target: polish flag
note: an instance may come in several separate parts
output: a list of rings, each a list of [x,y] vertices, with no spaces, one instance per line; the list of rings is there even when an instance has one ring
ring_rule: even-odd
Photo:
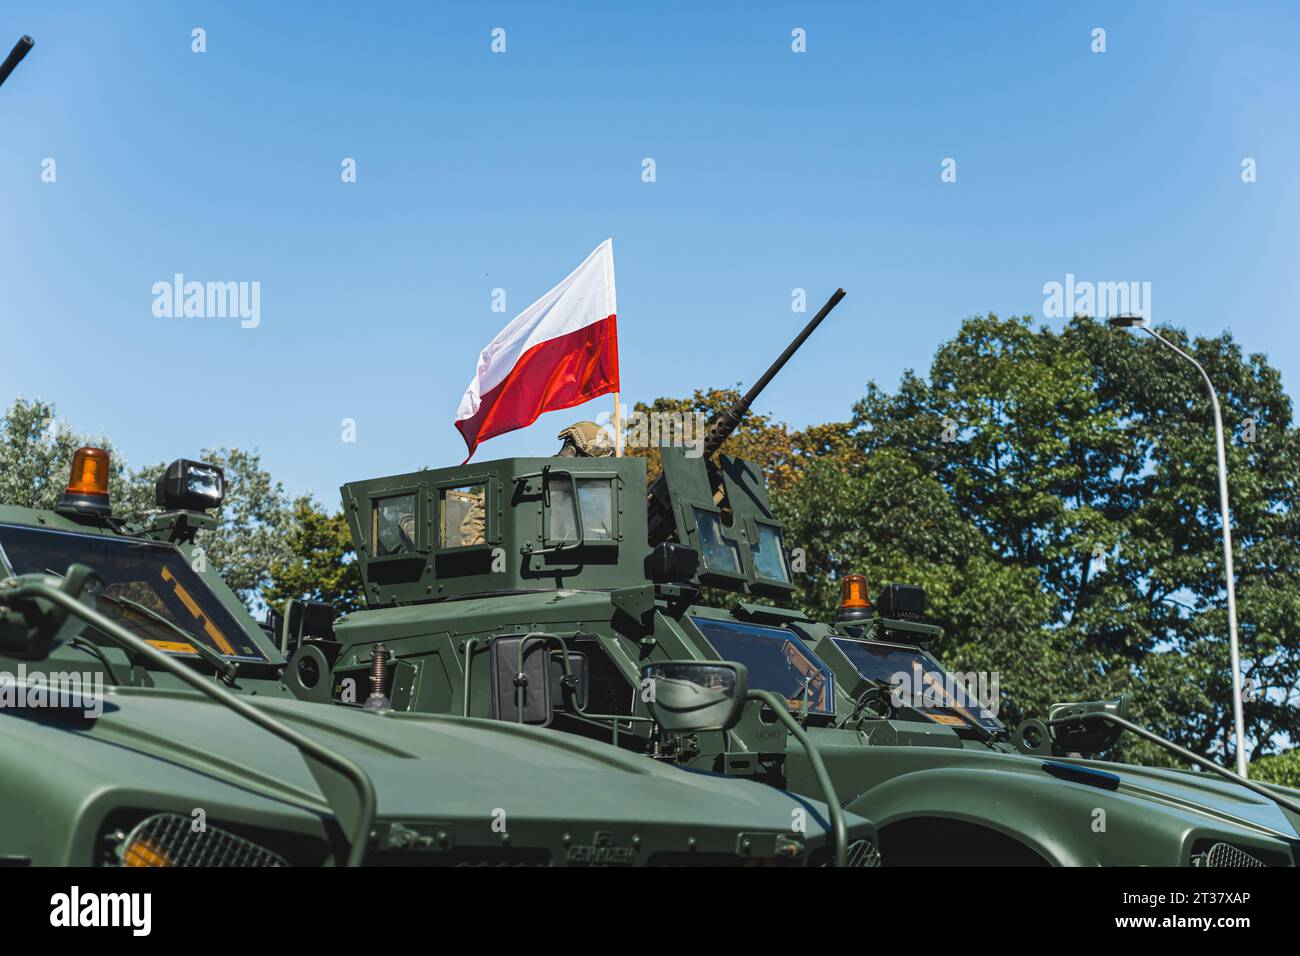
[[[475,374],[462,399],[454,423],[468,446],[467,462],[481,441],[532,424],[541,413],[579,405],[598,396],[619,390],[615,284],[611,239],[604,241],[570,275],[517,316],[480,353]]]

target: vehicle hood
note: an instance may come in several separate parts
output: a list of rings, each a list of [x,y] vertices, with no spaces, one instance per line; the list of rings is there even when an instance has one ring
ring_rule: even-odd
[[[1300,817],[1267,798],[1231,781],[1207,772],[1149,767],[1096,760],[1057,758],[1013,757],[1039,767],[1047,760],[1054,763],[1084,767],[1119,776],[1121,791],[1182,810],[1189,810],[1236,826],[1263,828],[1285,839],[1300,840]],[[1293,799],[1300,798],[1300,793],[1286,788],[1276,788]]]
[[[855,734],[836,731],[817,734],[818,746],[833,769],[842,794],[865,793],[890,780],[939,773],[975,774],[989,781],[991,788],[1003,783],[1019,792],[1035,794],[1035,801],[1049,800],[1052,794],[1059,794],[1062,801],[1080,795],[1080,791],[1108,792],[1187,821],[1231,827],[1286,841],[1300,841],[1300,817],[1269,799],[1235,783],[1204,772],[1148,767],[1091,759],[1035,756],[962,746],[863,746]],[[1051,772],[1051,766],[1089,770],[1105,776]]]
[[[825,831],[825,805],[769,788],[710,774],[694,773],[625,752],[607,744],[498,721],[434,715],[382,713],[340,706],[253,697],[247,699],[283,722],[358,763],[374,781],[379,818],[491,818],[495,809],[504,808],[513,821],[570,817],[599,822],[683,823],[789,833],[795,808],[806,810],[809,834]],[[105,694],[105,712],[83,733],[295,802],[324,807],[319,786],[298,750],[219,704],[187,692],[118,687]]]

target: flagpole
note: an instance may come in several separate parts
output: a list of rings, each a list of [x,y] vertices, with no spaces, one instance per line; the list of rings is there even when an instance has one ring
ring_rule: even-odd
[[[615,406],[614,413],[615,445],[615,457],[623,457],[623,440],[621,414],[620,392],[614,391],[614,402]]]

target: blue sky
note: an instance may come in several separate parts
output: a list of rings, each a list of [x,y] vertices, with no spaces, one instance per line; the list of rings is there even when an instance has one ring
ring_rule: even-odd
[[[292,492],[311,490],[333,507],[342,481],[461,461],[464,446],[451,421],[480,349],[517,312],[564,276],[606,236],[614,237],[625,402],[754,379],[806,319],[790,311],[791,289],[806,288],[811,311],[840,284],[850,295],[763,397],[760,408],[794,424],[843,418],[870,378],[892,388],[905,368],[927,368],[935,347],[971,313],[1042,313],[1047,281],[1151,281],[1153,318],[1211,335],[1228,327],[1247,350],[1267,353],[1293,394],[1300,376],[1297,257],[1300,60],[1295,54],[1300,8],[1280,3],[474,4],[32,2],[0,7],[0,44],[30,32],[37,47],[0,91],[0,402],[21,395],[52,400],[75,429],[106,433],[135,465],[195,455],[201,446],[255,447]],[[261,282],[261,324],[154,316],[152,286],[181,272],[190,280]],[[563,425],[608,407],[603,400],[484,444],[477,458],[550,452]],[[490,311],[495,287],[507,289],[508,315]],[[356,158],[357,183],[340,182],[342,158]],[[207,30],[207,53],[191,52],[192,28]],[[1240,181],[1244,157],[1257,160],[1258,182]],[[791,52],[793,28],[807,30],[807,53]],[[940,182],[944,158],[957,160],[957,182]],[[507,53],[490,52],[495,27],[506,30]],[[1093,28],[1106,29],[1106,53],[1091,52]],[[357,442],[341,441],[342,419],[357,421]],[[655,159],[657,182],[641,182],[643,158]],[[57,182],[41,182],[43,159],[56,160]]]

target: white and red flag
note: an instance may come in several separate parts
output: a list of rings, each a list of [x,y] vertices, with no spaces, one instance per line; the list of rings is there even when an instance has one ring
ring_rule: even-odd
[[[481,441],[533,423],[543,412],[577,406],[595,397],[619,390],[615,284],[611,240],[604,241],[572,273],[509,323],[480,353],[476,371],[462,399],[454,423],[468,446],[467,462]]]

